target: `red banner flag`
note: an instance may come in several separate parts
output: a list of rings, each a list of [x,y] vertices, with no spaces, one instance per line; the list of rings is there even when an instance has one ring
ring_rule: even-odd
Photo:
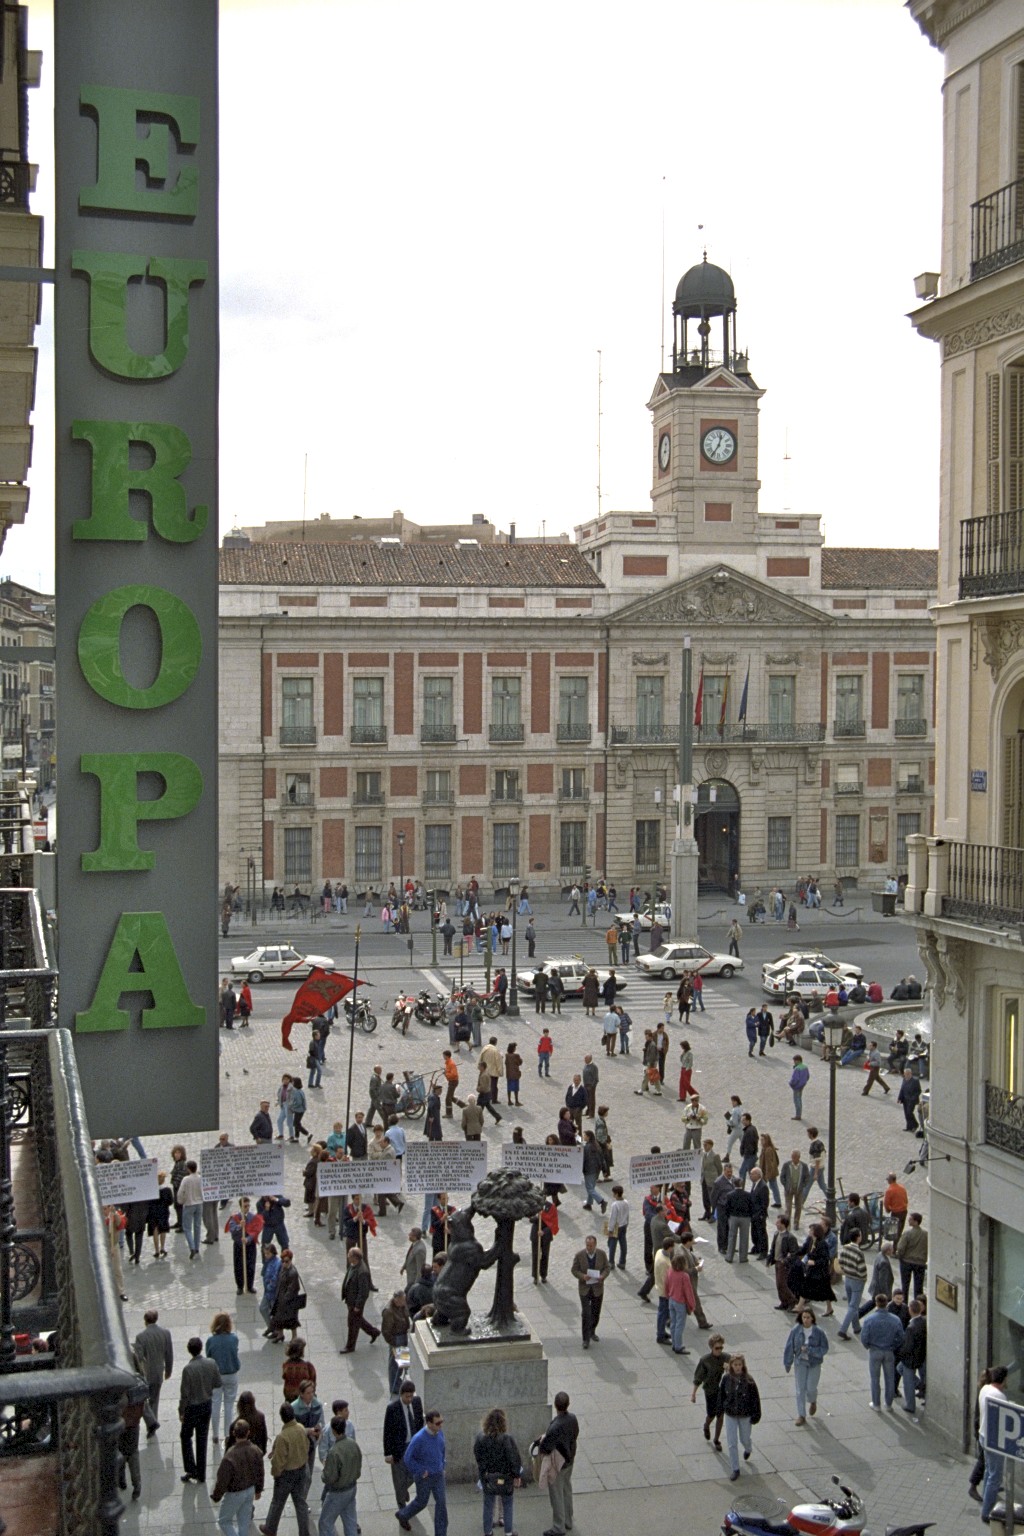
[[[700,672],[694,712],[694,723],[695,727],[700,728],[702,724],[703,710],[703,695],[704,685],[703,666]]]
[[[350,993],[358,985],[367,984],[340,973],[314,967],[295,995],[291,1008],[282,1022],[282,1044],[285,1049],[294,1050],[289,1040],[293,1023],[306,1021],[323,1014]]]

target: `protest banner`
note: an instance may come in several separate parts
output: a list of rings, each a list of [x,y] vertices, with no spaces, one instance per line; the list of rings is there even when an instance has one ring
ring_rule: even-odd
[[[360,1160],[320,1162],[317,1168],[317,1195],[322,1198],[349,1196],[360,1193],[365,1197],[382,1193],[398,1193],[401,1189],[401,1164],[395,1159],[360,1159]]]
[[[158,1160],[154,1158],[137,1161],[117,1161],[97,1163],[95,1171],[101,1200],[104,1205],[121,1205],[132,1202],[152,1200],[158,1198]]]
[[[236,1200],[243,1196],[253,1199],[266,1194],[284,1195],[285,1191],[284,1176],[284,1147],[262,1144],[243,1146],[216,1147],[200,1151],[200,1169],[204,1201]]]
[[[689,1181],[699,1183],[701,1154],[697,1149],[687,1149],[631,1157],[629,1167],[629,1183],[631,1188],[638,1188]]]
[[[583,1148],[579,1147],[536,1145],[504,1143],[501,1149],[501,1163],[503,1168],[516,1171],[539,1184],[550,1183],[579,1184],[583,1183]]]
[[[443,1142],[408,1143],[404,1159],[405,1187],[409,1193],[468,1192],[474,1190],[487,1173],[488,1152],[487,1143]]]

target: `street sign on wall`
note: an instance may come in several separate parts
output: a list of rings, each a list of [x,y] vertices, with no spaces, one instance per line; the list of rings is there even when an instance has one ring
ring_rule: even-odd
[[[1024,1407],[1006,1400],[989,1398],[986,1404],[985,1420],[982,1426],[985,1446],[999,1454],[1024,1463]]]
[[[217,260],[217,4],[208,0],[56,0],[54,19],[56,176],[56,578],[59,789],[58,902],[61,1024],[73,1030],[92,1135],[184,1131],[217,1126],[216,774],[218,265]]]

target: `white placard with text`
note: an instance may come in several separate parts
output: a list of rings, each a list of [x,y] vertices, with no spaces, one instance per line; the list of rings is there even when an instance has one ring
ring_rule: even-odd
[[[101,1200],[104,1205],[121,1205],[134,1202],[154,1200],[158,1197],[158,1160],[154,1158],[136,1161],[119,1161],[96,1163],[96,1174]]]
[[[284,1147],[263,1144],[213,1148],[200,1151],[200,1173],[202,1180],[204,1201],[235,1200],[243,1196],[254,1199],[265,1194],[283,1195],[285,1191],[284,1176]]]
[[[404,1159],[405,1189],[411,1193],[458,1192],[472,1192],[486,1175],[488,1166],[488,1148],[486,1143],[456,1142],[409,1142]]]
[[[519,1172],[537,1183],[560,1183],[578,1185],[583,1182],[583,1147],[554,1146],[504,1143],[501,1149],[501,1167]]]

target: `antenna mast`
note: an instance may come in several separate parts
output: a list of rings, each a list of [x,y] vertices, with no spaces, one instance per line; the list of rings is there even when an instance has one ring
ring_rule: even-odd
[[[597,352],[598,366],[597,385],[597,514],[600,519],[602,507],[601,469],[601,432],[602,402],[602,373],[601,369],[602,353],[600,348]]]

